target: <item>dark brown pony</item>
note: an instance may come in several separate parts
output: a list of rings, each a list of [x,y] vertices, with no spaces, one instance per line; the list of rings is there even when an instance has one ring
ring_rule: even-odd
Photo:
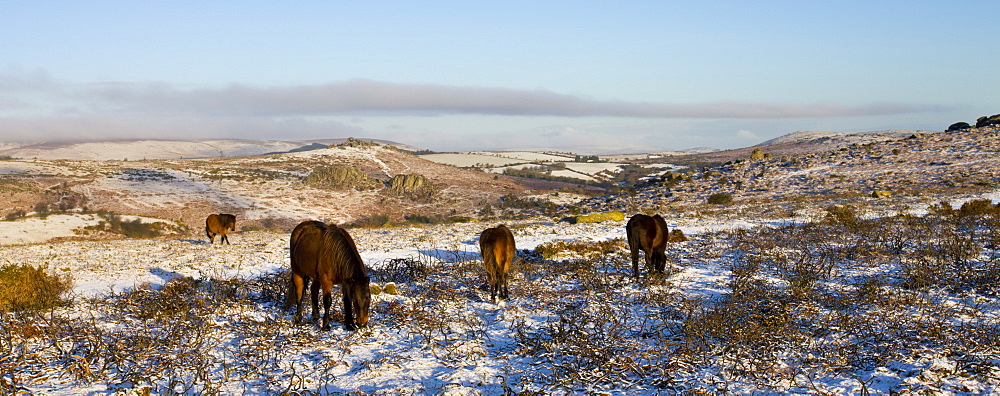
[[[318,297],[320,288],[323,292],[324,313],[321,326],[322,330],[329,330],[330,312],[332,301],[332,291],[334,284],[340,284],[344,306],[344,326],[351,331],[364,326],[369,322],[370,291],[367,270],[353,240],[347,231],[334,225],[328,225],[318,221],[305,221],[296,226],[291,233],[290,246],[291,274],[286,302],[286,310],[292,304],[296,304],[295,323],[300,323],[302,318],[302,303],[305,286],[311,281],[312,311],[313,320],[319,321]]]
[[[227,234],[228,232],[235,229],[235,216],[231,214],[212,214],[207,217],[205,230],[208,238],[210,239],[210,243],[214,243],[214,237],[217,235],[221,235],[220,244],[224,242],[230,245]]]
[[[663,218],[659,215],[649,216],[641,214],[637,214],[628,221],[626,228],[627,238],[631,254],[633,273],[637,281],[639,277],[638,259],[640,250],[645,253],[646,264],[648,272],[664,273],[666,262],[665,248],[669,237],[668,228]]]
[[[491,302],[495,303],[498,293],[501,299],[505,300],[509,297],[508,284],[508,275],[512,261],[515,256],[516,248],[512,232],[504,224],[484,230],[480,235],[479,244],[484,263],[491,296]]]

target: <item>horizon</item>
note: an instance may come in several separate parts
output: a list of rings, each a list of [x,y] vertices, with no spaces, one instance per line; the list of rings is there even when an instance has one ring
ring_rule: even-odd
[[[1000,85],[1000,78],[982,54],[1000,34],[1000,27],[983,23],[952,28],[946,23],[1000,12],[1000,3],[985,0],[945,4],[922,2],[820,4],[777,1],[758,4],[724,1],[694,4],[639,2],[622,5],[518,2],[463,4],[333,4],[318,2],[175,5],[41,2],[12,3],[0,19],[0,141],[256,139],[290,141],[356,136],[392,141],[439,152],[545,147],[573,152],[655,152],[707,147],[722,150],[745,147],[798,131],[859,132],[890,130],[945,130],[950,124],[1000,112],[1000,92],[982,88]]]

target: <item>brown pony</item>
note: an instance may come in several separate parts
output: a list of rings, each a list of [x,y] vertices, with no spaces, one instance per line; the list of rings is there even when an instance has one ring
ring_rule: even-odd
[[[332,301],[332,291],[334,284],[340,284],[343,300],[344,324],[349,331],[367,325],[369,320],[370,292],[367,270],[353,240],[347,231],[334,225],[328,225],[318,221],[305,221],[296,226],[291,233],[290,246],[291,276],[289,282],[286,309],[292,304],[296,304],[295,323],[300,323],[302,318],[302,303],[304,289],[311,279],[312,313],[313,320],[319,321],[319,310],[318,306],[319,288],[323,290],[324,313],[321,326],[322,330],[329,330],[330,312]]]
[[[207,217],[205,230],[208,238],[210,239],[210,243],[214,243],[214,237],[221,234],[220,243],[224,242],[230,245],[227,234],[228,232],[235,229],[235,216],[231,214],[212,214]]]
[[[479,244],[485,267],[491,295],[491,302],[495,303],[498,293],[501,299],[505,300],[509,297],[508,284],[508,273],[516,251],[515,242],[512,233],[504,224],[484,230],[480,235]]]
[[[649,216],[641,214],[637,214],[628,221],[626,227],[627,239],[631,253],[632,267],[635,278],[639,279],[638,259],[640,249],[645,253],[647,271],[659,273],[664,273],[666,262],[665,248],[669,237],[668,228],[663,218],[659,215]]]

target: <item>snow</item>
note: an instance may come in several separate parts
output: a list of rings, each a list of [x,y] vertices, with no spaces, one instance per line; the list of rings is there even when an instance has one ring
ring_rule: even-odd
[[[41,265],[56,273],[72,275],[77,296],[86,298],[138,288],[157,288],[179,276],[206,279],[253,278],[288,268],[288,233],[265,231],[231,233],[232,245],[209,244],[202,236],[194,235],[153,239],[94,241],[81,240],[41,243],[44,239],[74,235],[76,230],[98,221],[90,214],[54,214],[44,219],[30,218],[0,223],[0,236],[4,240],[0,253],[7,262]],[[547,318],[519,305],[525,302],[515,299],[494,305],[486,301],[469,303],[477,313],[474,317],[450,319],[457,322],[482,320],[471,327],[483,326],[489,341],[484,344],[470,342],[454,351],[464,354],[443,359],[434,355],[434,348],[421,348],[421,341],[394,330],[392,324],[373,317],[373,325],[369,331],[353,333],[340,329],[315,334],[326,343],[350,345],[348,356],[338,348],[307,350],[288,364],[307,367],[326,361],[344,361],[344,365],[328,369],[332,387],[339,391],[363,390],[368,393],[397,392],[460,394],[503,394],[500,381],[512,372],[529,373],[534,364],[529,358],[499,355],[482,348],[508,348],[515,343],[511,336],[515,322],[536,328],[545,325]],[[478,258],[477,233],[491,224],[468,223],[390,228],[350,229],[364,261],[374,269],[391,259],[410,258],[450,265]],[[625,221],[575,224],[540,219],[511,222],[519,249],[531,250],[543,243],[559,240],[610,240],[624,238]],[[948,382],[956,364],[952,359],[930,352],[914,361],[898,362],[873,369],[867,389],[878,392],[896,389],[902,384],[919,385],[925,382]],[[726,292],[724,285],[730,275],[721,262],[699,262],[682,258],[680,271],[673,275],[677,287],[695,298],[710,299]],[[668,218],[669,227],[680,229],[691,237],[722,230],[789,224],[805,220],[728,220],[708,218]],[[55,394],[108,393],[106,385],[68,382],[36,383],[34,391]],[[815,378],[817,389],[837,394],[849,394],[859,391],[858,382],[841,376]],[[720,389],[732,393],[753,393],[753,385],[738,382],[720,385]],[[404,284],[402,295],[375,295],[373,305],[406,300]],[[719,373],[703,371],[702,384],[717,381]],[[246,384],[230,384],[226,392],[241,393],[247,389]],[[983,389],[981,383],[955,384],[956,389]],[[633,388],[630,392],[655,395],[656,389]],[[621,291],[635,294],[642,291],[632,284]],[[470,336],[457,333],[455,343],[461,345]],[[272,320],[260,312],[258,320]],[[988,195],[995,200],[1000,192]],[[15,239],[24,234],[32,238]]]

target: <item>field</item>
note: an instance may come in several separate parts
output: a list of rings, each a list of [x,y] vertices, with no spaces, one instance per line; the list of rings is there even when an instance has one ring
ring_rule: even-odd
[[[68,290],[48,305],[7,283],[0,297],[0,393],[94,394],[233,394],[238,393],[363,394],[992,394],[1000,384],[1000,186],[994,168],[1000,133],[991,131],[854,146],[800,156],[730,163],[678,180],[657,180],[597,197],[544,206],[536,201],[490,201],[492,212],[469,210],[474,219],[349,228],[373,279],[372,322],[354,333],[340,326],[340,298],[335,296],[334,330],[322,332],[314,322],[293,325],[291,310],[284,309],[290,227],[254,220],[231,236],[232,245],[209,244],[195,222],[173,214],[191,207],[211,207],[198,199],[241,201],[238,220],[258,211],[276,219],[284,209],[291,216],[347,216],[351,210],[328,209],[341,200],[373,201],[380,193],[315,190],[295,178],[315,162],[357,160],[386,175],[419,169],[430,176],[462,171],[409,161],[407,156],[380,149],[204,161],[109,164],[11,161],[53,170],[5,183],[5,200],[27,200],[35,179],[59,188],[87,187],[92,201],[107,194],[142,210],[118,214],[73,208],[45,214],[29,213],[0,222],[0,283],[39,267],[49,280],[41,290]],[[683,231],[688,240],[668,243],[666,274],[649,274],[640,259],[641,278],[634,279],[622,221],[579,222],[574,215],[607,211],[663,214],[671,228]],[[507,302],[490,303],[477,244],[479,231],[502,222],[513,230],[518,249]],[[477,171],[456,179],[454,194],[441,201],[391,201],[410,206],[457,205],[452,198],[478,195],[474,186],[501,182]],[[707,196],[732,194],[726,204],[705,203]],[[279,186],[296,192],[290,198],[267,190]],[[562,193],[497,188],[537,196]],[[244,169],[265,165],[276,173],[250,173]],[[150,226],[159,236],[129,236]],[[95,178],[88,183],[71,177],[69,171]],[[870,194],[875,187],[892,192],[891,197]]]

